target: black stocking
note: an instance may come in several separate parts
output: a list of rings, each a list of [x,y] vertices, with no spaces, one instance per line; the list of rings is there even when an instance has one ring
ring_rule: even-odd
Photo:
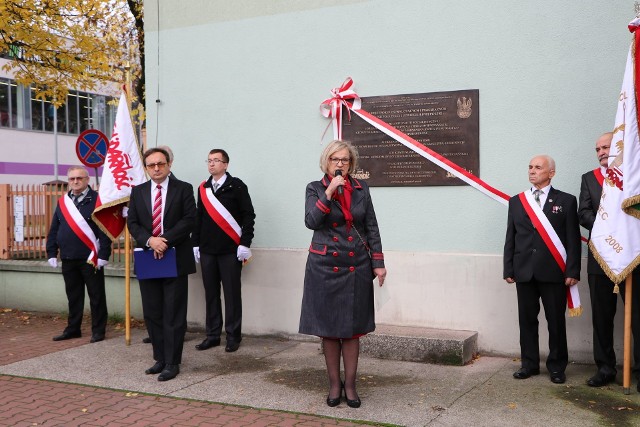
[[[328,397],[332,399],[339,398],[341,394],[340,364],[341,346],[340,340],[336,339],[323,338],[323,348],[329,381],[330,388]]]
[[[358,395],[356,391],[356,383],[357,369],[359,354],[359,338],[352,339],[342,339],[342,356],[344,365],[345,377],[345,381],[344,386],[345,390],[345,394],[349,400],[354,400],[358,399]]]

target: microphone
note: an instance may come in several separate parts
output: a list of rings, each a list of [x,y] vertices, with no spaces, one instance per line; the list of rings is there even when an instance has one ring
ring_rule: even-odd
[[[338,186],[337,191],[338,195],[343,195],[343,186]],[[340,170],[336,170],[335,172],[335,176],[342,176],[342,171]]]

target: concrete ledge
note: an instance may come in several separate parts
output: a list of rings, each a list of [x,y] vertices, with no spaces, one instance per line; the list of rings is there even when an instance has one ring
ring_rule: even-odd
[[[477,339],[478,333],[474,331],[465,331],[382,325],[377,325],[375,332],[367,335],[361,339],[361,353],[377,358],[428,363],[433,363],[449,365],[463,365],[469,362],[478,350]]]
[[[61,261],[58,259],[59,265],[55,268],[51,267],[46,260],[0,260],[0,271],[34,272],[35,273],[57,273],[61,272]],[[124,264],[110,264],[105,269],[105,277],[124,277],[125,273]],[[130,277],[135,278],[135,275],[132,270]]]

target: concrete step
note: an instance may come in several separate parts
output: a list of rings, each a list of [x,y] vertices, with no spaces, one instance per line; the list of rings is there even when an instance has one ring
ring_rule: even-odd
[[[377,324],[376,331],[361,338],[360,343],[360,350],[362,354],[382,359],[386,359],[450,365],[463,365],[469,362],[478,351],[477,341],[478,333],[474,331],[466,331],[383,325]]]

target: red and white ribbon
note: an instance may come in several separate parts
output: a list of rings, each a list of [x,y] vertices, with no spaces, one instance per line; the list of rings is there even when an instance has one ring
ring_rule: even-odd
[[[335,139],[340,140],[342,139],[342,106],[344,105],[347,109],[348,116],[350,120],[350,108],[361,109],[361,101],[358,95],[351,88],[353,81],[349,76],[347,78],[340,87],[331,90],[332,97],[327,99],[321,103],[320,108],[321,114],[326,118],[332,118],[333,132]]]
[[[95,234],[68,194],[67,194],[59,199],[59,204],[62,214],[73,231],[82,242],[88,247],[91,252],[87,260],[87,262],[97,267],[98,263],[98,253],[100,245]]]
[[[566,263],[567,255],[565,247],[542,209],[535,200],[530,191],[526,191],[519,194],[519,198],[530,219],[557,263],[563,273],[566,271]],[[567,305],[569,309],[569,314],[571,317],[580,315],[582,311],[578,288],[576,285],[567,287]]]
[[[241,228],[237,222],[230,213],[215,196],[211,188],[207,192],[203,182],[199,188],[201,199],[206,210],[212,219],[235,243],[239,245],[242,232]]]
[[[333,118],[334,134],[335,139],[342,139],[342,125],[341,108],[343,104],[348,111],[352,111],[368,123],[428,160],[434,163],[488,196],[504,205],[508,205],[509,196],[488,184],[482,180],[399,130],[362,109],[360,97],[351,88],[353,82],[351,78],[347,78],[341,87],[331,90],[335,97],[325,100],[321,105],[321,111],[326,118]]]

